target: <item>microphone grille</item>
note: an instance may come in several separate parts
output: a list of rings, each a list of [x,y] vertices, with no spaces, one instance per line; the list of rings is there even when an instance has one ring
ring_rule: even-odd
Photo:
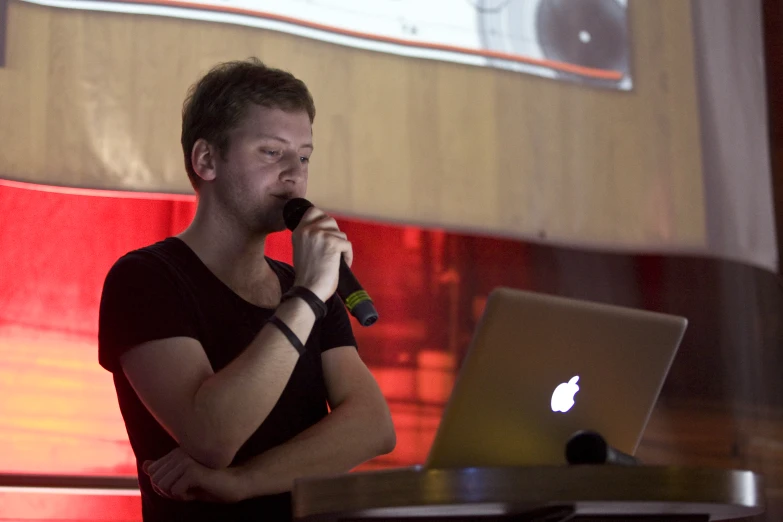
[[[295,198],[288,201],[283,208],[283,216],[285,224],[288,229],[293,231],[297,227],[306,211],[313,206],[311,202],[303,198]]]

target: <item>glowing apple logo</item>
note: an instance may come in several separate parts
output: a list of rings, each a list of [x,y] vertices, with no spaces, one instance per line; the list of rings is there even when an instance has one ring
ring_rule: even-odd
[[[552,394],[551,403],[551,408],[553,412],[561,412],[565,413],[571,409],[575,403],[574,398],[575,394],[579,391],[579,386],[576,384],[580,376],[575,376],[568,382],[559,384]]]

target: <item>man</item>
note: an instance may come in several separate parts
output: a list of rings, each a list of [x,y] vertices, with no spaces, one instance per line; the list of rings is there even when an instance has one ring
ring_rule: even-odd
[[[391,451],[396,442],[388,407],[373,377],[359,357],[346,310],[336,294],[340,256],[352,262],[351,245],[334,221],[317,208],[310,208],[293,234],[294,267],[268,258],[263,254],[267,235],[284,229],[282,211],[287,199],[305,196],[312,145],[313,101],[304,83],[289,74],[253,60],[218,65],[192,87],[183,108],[182,142],[186,169],[198,196],[197,215],[182,234],[125,255],[113,266],[105,281],[100,309],[99,360],[113,374],[118,400],[137,462],[144,520],[285,520],[291,518],[290,491],[297,477],[345,472],[368,459]]]

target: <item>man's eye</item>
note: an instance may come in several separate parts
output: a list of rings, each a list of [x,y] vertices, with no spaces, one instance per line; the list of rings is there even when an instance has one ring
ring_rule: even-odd
[[[299,158],[301,163],[305,164],[309,163],[310,159],[311,158],[303,156]]]
[[[261,151],[266,155],[273,157],[277,157],[282,154],[277,150],[271,150],[265,149]]]

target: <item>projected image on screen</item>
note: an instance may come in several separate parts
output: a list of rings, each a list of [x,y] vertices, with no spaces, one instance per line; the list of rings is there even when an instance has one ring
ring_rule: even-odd
[[[288,33],[341,45],[406,56],[500,68],[545,77],[626,90],[632,88],[627,15],[627,0],[443,0],[375,0],[359,2],[352,0],[292,0],[285,2],[270,0],[88,0],[26,0],[34,3],[67,8],[159,15],[244,25]]]

